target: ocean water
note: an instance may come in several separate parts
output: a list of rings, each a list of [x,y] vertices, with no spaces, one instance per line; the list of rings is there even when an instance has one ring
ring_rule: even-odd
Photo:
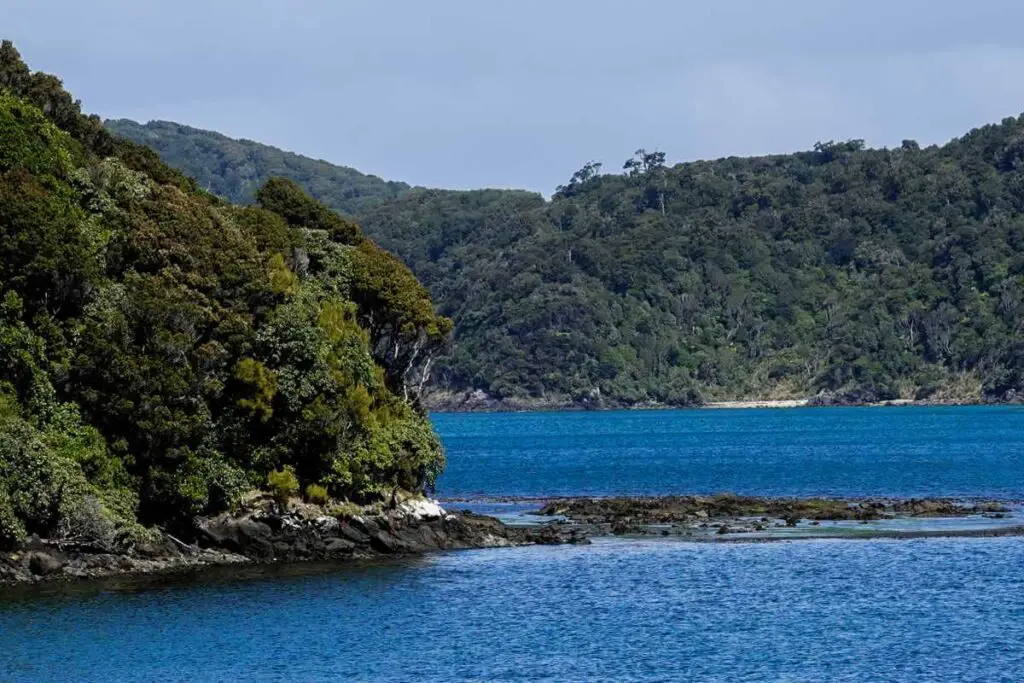
[[[758,495],[903,496],[978,496],[1024,499],[1024,406],[938,407],[711,410],[436,415],[433,420],[447,447],[449,464],[437,485],[439,497],[497,496],[610,495],[731,492]]]
[[[930,538],[909,540],[801,540],[765,543],[708,544],[674,539],[596,539],[593,545],[464,551],[372,564],[226,570],[190,577],[0,591],[0,681],[676,681],[1024,681],[1024,538]],[[450,468],[439,484],[442,495],[645,493],[727,490],[768,494],[920,494],[1024,497],[1024,411],[1011,408],[904,408],[507,415],[444,415],[435,419],[449,450]]]
[[[339,569],[318,575],[182,584],[134,592],[100,592],[24,599],[0,607],[0,680],[9,681],[618,681],[1021,681],[1024,668],[1024,544],[1017,539],[924,539],[900,541],[807,541],[758,544],[702,544],[673,541],[599,541],[584,547],[540,547],[448,553],[406,563]]]

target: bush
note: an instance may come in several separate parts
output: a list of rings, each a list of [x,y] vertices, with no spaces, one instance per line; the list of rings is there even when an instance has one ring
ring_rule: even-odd
[[[16,513],[4,484],[0,481],[0,548],[5,549],[13,548],[24,541],[27,535],[24,525]]]
[[[351,502],[345,501],[345,502],[337,504],[331,508],[330,515],[339,519],[340,520],[350,519],[363,513],[363,508],[356,504]]]
[[[36,533],[43,537],[52,537],[57,533],[60,521],[69,517],[79,506],[84,495],[92,491],[77,463],[56,453],[45,444],[41,433],[25,421],[18,418],[10,418],[0,423],[0,485],[6,489],[6,501],[0,501],[0,507],[5,509],[0,515],[17,519],[19,524],[11,524],[10,519],[3,524],[9,530],[4,533],[8,541],[17,541],[20,535],[19,525],[29,534]]]
[[[280,470],[275,470],[268,475],[267,481],[268,489],[282,512],[287,509],[289,499],[299,491],[299,482],[292,467],[287,466]]]
[[[325,505],[328,501],[328,493],[325,487],[315,484],[309,484],[305,490],[305,495],[307,502],[318,505]]]

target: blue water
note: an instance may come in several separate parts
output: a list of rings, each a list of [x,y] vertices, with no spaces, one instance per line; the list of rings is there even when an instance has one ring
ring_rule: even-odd
[[[19,602],[0,611],[0,680],[135,681],[507,681],[530,680],[563,681],[1020,681],[1024,667],[1024,544],[1012,538],[904,541],[813,541],[740,545],[690,544],[676,541],[598,542],[591,546],[458,552],[406,564],[344,570],[318,576],[182,586],[132,594],[109,593]]]
[[[0,681],[513,681],[1024,681],[1024,538],[939,538],[908,540],[809,540],[768,543],[713,544],[667,539],[598,539],[593,545],[453,552],[407,561],[354,566],[280,568],[223,572],[156,582],[123,582],[0,593]],[[728,490],[772,494],[915,494],[1024,496],[1024,411],[1012,408],[888,409],[437,416],[436,422],[449,449],[450,469],[440,483],[444,495],[489,494],[649,493]]]
[[[662,411],[438,415],[433,420],[447,447],[449,464],[438,485],[438,495],[445,497],[511,495],[528,496],[691,493],[731,492],[766,495],[805,495],[984,496],[1024,499],[1024,407],[904,407],[870,408]]]

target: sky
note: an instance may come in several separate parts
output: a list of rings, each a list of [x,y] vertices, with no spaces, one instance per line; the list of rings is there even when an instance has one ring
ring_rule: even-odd
[[[924,144],[940,143],[1024,110],[1024,3],[1014,0],[606,0],[107,0],[0,0],[0,37],[12,39],[31,68],[59,75],[88,112],[111,118],[170,120],[254,140],[415,185],[450,188],[517,187],[549,193],[591,159],[613,172],[639,147],[664,150],[670,162],[806,150],[819,141],[863,138],[872,146],[893,146],[910,137]]]

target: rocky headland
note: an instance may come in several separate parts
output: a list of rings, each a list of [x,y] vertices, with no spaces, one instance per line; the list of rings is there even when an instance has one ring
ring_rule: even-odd
[[[536,503],[520,525],[466,510],[446,509],[433,500],[414,496],[393,504],[331,509],[295,501],[283,512],[270,496],[263,494],[249,500],[236,512],[197,518],[187,540],[159,530],[147,541],[115,549],[33,537],[16,551],[0,553],[0,585],[193,572],[212,567],[270,565],[302,562],[349,561],[408,556],[447,550],[586,543],[598,536],[669,536],[701,541],[769,540],[794,537],[788,532],[805,532],[810,536],[894,537],[1024,535],[1024,526],[1014,519],[1019,507],[1002,501],[966,501],[943,498],[897,499],[768,498],[733,495],[533,499],[509,499],[504,502]],[[867,524],[901,520],[923,522],[930,519],[972,520],[972,525],[948,525],[938,529],[912,523],[898,529]]]
[[[215,566],[316,561],[360,560],[418,554],[442,550],[505,547],[538,544],[586,543],[587,538],[578,527],[560,525],[509,526],[494,518],[465,511],[449,512],[429,499],[413,498],[388,508],[376,507],[333,514],[321,507],[299,504],[282,513],[268,497],[249,503],[244,510],[195,520],[193,532],[187,541],[165,532],[154,532],[152,540],[117,549],[33,537],[15,551],[0,554],[0,584],[24,583],[51,580],[97,579],[118,576],[187,572]]]

